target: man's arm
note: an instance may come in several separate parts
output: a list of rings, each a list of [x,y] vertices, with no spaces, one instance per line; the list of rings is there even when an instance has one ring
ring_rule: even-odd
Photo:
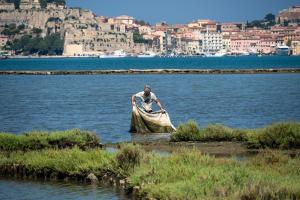
[[[134,95],[132,95],[131,101],[132,103],[132,105],[133,107],[136,103],[136,96]]]
[[[159,99],[155,99],[157,100],[154,100],[156,104],[160,107],[161,110],[163,110],[163,108],[161,104]]]

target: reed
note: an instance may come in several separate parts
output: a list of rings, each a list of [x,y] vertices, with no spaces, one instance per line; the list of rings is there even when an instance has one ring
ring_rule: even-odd
[[[263,128],[243,130],[241,129],[236,129],[217,124],[209,125],[204,128],[200,128],[195,121],[189,121],[184,124],[180,124],[175,133],[171,137],[171,141],[175,142],[184,141],[199,141],[203,142],[210,141],[235,141],[246,142],[249,148],[277,148],[281,149],[300,148],[300,122],[285,122],[275,123],[267,126]]]
[[[68,148],[76,146],[83,149],[95,147],[99,146],[100,139],[93,133],[85,131],[82,131],[78,129],[72,129],[74,130],[60,131],[52,132],[34,131],[19,135],[7,133],[0,133],[0,150],[7,151],[12,151],[23,150],[21,151],[35,150],[49,148]]]

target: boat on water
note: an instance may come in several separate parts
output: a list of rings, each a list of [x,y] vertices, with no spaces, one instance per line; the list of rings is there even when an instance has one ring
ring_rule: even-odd
[[[8,59],[8,56],[0,56],[0,60],[3,60]]]
[[[222,57],[228,55],[224,52],[218,52],[214,54],[207,53],[203,55],[205,56],[203,57]]]
[[[276,48],[276,54],[281,56],[285,56],[289,55],[289,47],[285,45],[278,45]]]
[[[108,54],[100,55],[99,58],[123,58],[128,56],[126,52],[122,50],[117,50],[112,53],[113,54]]]
[[[144,54],[137,55],[138,58],[150,58],[158,56],[153,52],[147,52]]]

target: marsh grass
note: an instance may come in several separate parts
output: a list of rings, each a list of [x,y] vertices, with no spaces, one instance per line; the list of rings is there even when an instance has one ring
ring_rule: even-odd
[[[113,154],[100,149],[95,149],[91,150],[83,151],[77,147],[70,149],[48,149],[36,151],[22,152],[13,152],[6,156],[2,152],[2,159],[0,160],[0,164],[1,168],[5,168],[5,166],[17,166],[15,165],[23,166],[29,174],[33,173],[37,175],[46,173],[47,175],[51,176],[52,173],[56,175],[60,174],[64,176],[84,176],[92,172],[98,175],[102,172],[106,171],[113,170],[115,165],[114,158],[115,156]]]
[[[21,151],[35,150],[47,148],[65,148],[77,146],[83,149],[91,147],[97,147],[100,141],[98,137],[94,134],[90,132],[84,131],[77,129],[62,131],[51,132],[53,133],[38,131],[34,131],[30,132],[20,135],[5,133],[0,133],[0,150],[10,151],[23,150]]]
[[[184,124],[180,124],[175,133],[171,137],[171,141],[204,141],[236,141],[247,142],[249,147],[256,148],[281,148],[279,149],[300,148],[300,123],[296,122],[285,122],[272,124],[266,127],[262,128],[245,130],[237,129],[232,128],[217,124],[209,125],[204,128],[199,128],[196,122],[191,120]]]
[[[130,187],[139,186],[138,197],[148,199],[152,198],[161,199],[271,199],[300,199],[300,174],[299,169],[300,163],[300,159],[297,157],[293,159],[276,151],[266,151],[247,161],[239,162],[232,159],[215,158],[204,154],[195,149],[180,149],[172,154],[168,157],[163,157],[154,153],[145,153],[139,146],[133,145],[125,145],[116,153],[111,153],[98,149],[92,149],[84,151],[76,147],[71,149],[47,149],[36,151],[23,152],[0,153],[0,172],[8,174],[4,169],[13,169],[17,166],[21,166],[25,169],[27,177],[31,174],[43,176],[74,177],[85,177],[91,172],[100,178],[105,174],[109,173],[119,177],[128,177]]]
[[[116,156],[116,160],[117,166],[119,169],[119,173],[125,176],[126,176],[133,172],[135,167],[139,166],[145,154],[145,152],[139,145],[129,144],[123,144],[120,149],[117,153]]]
[[[137,185],[141,186],[141,198],[170,199],[296,199],[300,198],[300,175],[297,168],[300,163],[300,158],[291,159],[277,152],[265,152],[252,160],[244,162],[240,162],[229,159],[216,158],[201,154],[198,150],[180,150],[179,152],[175,152],[169,157],[161,157],[153,155],[151,158],[142,162],[140,166],[135,169],[129,180],[132,185]],[[268,161],[270,157],[275,161],[273,162]]]

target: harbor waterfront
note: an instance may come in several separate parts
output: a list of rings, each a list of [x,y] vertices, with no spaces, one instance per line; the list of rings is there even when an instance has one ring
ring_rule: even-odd
[[[238,70],[245,69],[267,69],[290,68],[300,68],[300,56],[264,56],[260,57],[256,56],[229,56],[227,57],[222,57],[218,58],[212,57],[179,57],[163,58],[159,57],[149,58],[115,58],[113,59],[89,58],[25,58],[0,60],[0,71],[48,71],[57,70],[62,71],[75,70],[124,70],[135,69],[139,70],[154,69],[217,69],[221,70],[230,69],[234,69]]]

